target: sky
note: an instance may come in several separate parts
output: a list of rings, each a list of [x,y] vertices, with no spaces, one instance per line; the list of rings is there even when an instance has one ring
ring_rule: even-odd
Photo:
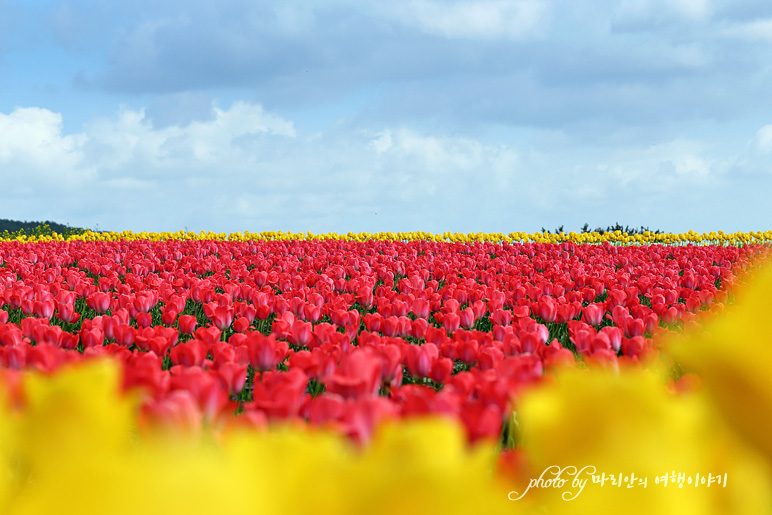
[[[510,232],[620,224],[669,232],[750,231],[772,229],[772,127],[772,3],[767,0],[475,0],[286,0],[270,2],[253,0],[0,1],[0,218],[57,222],[99,230],[254,232],[277,230],[315,233],[361,231]]]

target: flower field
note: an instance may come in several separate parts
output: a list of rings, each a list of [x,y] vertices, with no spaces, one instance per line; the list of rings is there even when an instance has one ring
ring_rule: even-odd
[[[278,513],[599,513],[623,510],[632,513],[772,513],[772,398],[770,320],[772,277],[769,267],[771,233],[605,234],[336,234],[88,233],[64,239],[58,235],[0,241],[0,511],[7,513],[265,512]]]

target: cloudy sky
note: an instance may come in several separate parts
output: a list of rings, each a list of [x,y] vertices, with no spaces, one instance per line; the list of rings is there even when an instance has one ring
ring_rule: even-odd
[[[616,223],[668,231],[765,230],[772,224],[772,21],[772,3],[767,0],[474,0],[286,0],[271,2],[250,0],[0,1],[0,218],[56,221],[82,227],[117,230],[332,231],[530,232],[562,225],[568,230]]]

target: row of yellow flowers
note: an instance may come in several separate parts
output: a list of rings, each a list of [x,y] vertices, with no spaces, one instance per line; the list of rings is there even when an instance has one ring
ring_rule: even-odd
[[[508,234],[475,232],[471,233],[432,233],[419,231],[409,232],[346,233],[340,234],[334,232],[320,234],[277,231],[220,233],[210,231],[142,232],[125,231],[119,232],[97,232],[88,230],[83,233],[66,237],[55,232],[41,236],[8,234],[0,235],[0,240],[27,242],[56,241],[95,241],[148,240],[153,241],[176,240],[263,241],[312,241],[327,240],[364,242],[369,240],[382,241],[426,241],[467,243],[471,242],[516,243],[524,242],[547,243],[573,242],[580,244],[598,244],[606,242],[616,245],[639,245],[654,244],[677,245],[689,244],[708,245],[735,245],[762,244],[772,242],[772,231],[725,233],[721,231],[698,233],[691,231],[684,233],[657,233],[646,231],[640,234],[628,234],[620,231],[600,233],[596,232],[580,233],[512,232]]]

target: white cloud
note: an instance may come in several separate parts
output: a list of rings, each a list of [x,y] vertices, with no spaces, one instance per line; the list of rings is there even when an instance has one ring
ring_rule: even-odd
[[[676,173],[683,176],[687,176],[706,177],[711,171],[710,166],[704,158],[691,154],[686,154],[670,159]]]
[[[271,24],[285,34],[302,35],[307,32],[314,29],[317,20],[314,14],[312,6],[308,3],[304,2],[297,5],[283,2],[275,5],[273,13],[274,17]],[[257,20],[253,24],[258,27],[265,20]]]
[[[657,19],[672,18],[695,22],[702,22],[709,19],[713,11],[710,0],[623,0],[614,11],[614,18],[616,22],[627,23],[644,22]]]
[[[348,223],[347,229],[371,230],[364,216],[380,212],[384,228],[407,227],[401,216],[410,205],[433,206],[437,220],[447,224],[448,199],[462,197],[471,204],[475,195],[500,194],[518,174],[519,156],[511,146],[486,144],[476,139],[425,133],[406,127],[386,128],[380,132],[330,132],[308,137],[298,135],[291,121],[264,111],[259,105],[237,102],[227,109],[215,109],[213,120],[156,128],[141,109],[121,108],[115,116],[91,120],[78,134],[62,135],[60,115],[43,109],[19,110],[0,118],[0,135],[7,135],[0,147],[0,162],[20,162],[29,155],[46,165],[52,178],[63,171],[83,178],[78,189],[62,199],[58,191],[42,192],[31,186],[23,167],[13,199],[23,205],[45,205],[51,217],[77,225],[119,229],[176,230],[184,226],[216,230],[271,229],[329,231]],[[397,217],[389,223],[387,212]],[[42,216],[33,210],[29,218]]]
[[[669,0],[668,4],[672,5],[673,9],[686,18],[695,21],[702,21],[707,19],[711,14],[712,10],[710,0]]]
[[[712,64],[713,59],[709,52],[698,44],[681,44],[677,45],[672,45],[669,49],[669,57],[672,62],[679,67],[695,69],[704,68]]]
[[[622,185],[649,191],[656,191],[665,192],[677,185],[699,182],[704,184],[711,179],[711,174],[719,171],[712,169],[710,160],[704,154],[703,145],[699,142],[683,139],[678,139],[652,145],[646,148],[635,148],[619,151],[611,168],[612,174]]]
[[[58,187],[73,188],[93,176],[93,171],[87,168],[79,168],[78,165],[83,156],[83,147],[86,137],[82,134],[63,136],[61,115],[42,108],[17,108],[9,114],[0,113],[0,165],[11,173],[3,173],[4,187],[20,187],[24,181],[34,181],[41,187],[53,186]]]
[[[510,146],[489,144],[470,138],[427,135],[408,128],[403,127],[398,129],[381,131],[370,143],[376,151],[382,169],[399,170],[397,177],[406,185],[413,184],[426,193],[433,195],[440,191],[444,192],[449,189],[461,191],[470,186],[479,191],[501,190],[509,187],[520,171],[520,159],[518,153]]]
[[[94,226],[87,221],[72,219],[87,205],[92,217],[105,228],[112,224],[169,224],[189,217],[189,210],[207,212],[212,205],[211,197],[230,189],[249,178],[263,182],[264,187],[277,181],[277,172],[265,166],[267,156],[276,155],[277,140],[292,140],[296,134],[292,122],[264,111],[261,106],[244,102],[236,102],[227,109],[214,109],[214,118],[209,121],[155,129],[143,110],[121,108],[115,116],[95,119],[85,125],[83,131],[68,135],[62,134],[62,115],[40,108],[17,108],[9,114],[0,113],[0,174],[3,184],[2,202],[23,206],[30,219],[39,219],[45,213],[69,223]],[[239,138],[254,138],[259,144],[243,146]],[[147,221],[151,216],[157,218],[155,222]]]
[[[121,178],[111,179],[104,181],[104,185],[113,189],[128,192],[145,190],[146,191],[151,190],[155,187],[155,183],[153,181],[136,179],[129,177],[119,177]]]
[[[452,2],[433,0],[407,0],[402,2],[390,2],[385,10],[387,15],[424,32],[450,38],[473,39],[523,39],[537,34],[544,26],[547,21],[549,10],[548,2],[544,0],[457,0]]]
[[[721,34],[731,37],[754,41],[763,41],[772,43],[772,18],[766,18],[764,19],[759,19],[749,22],[738,24],[734,24],[726,27],[721,30]]]
[[[372,147],[376,152],[376,153],[381,154],[391,148],[393,144],[392,138],[391,131],[387,129],[379,133],[370,143]]]
[[[416,164],[423,171],[434,174],[454,173],[459,170],[469,171],[485,167],[498,166],[502,171],[517,162],[517,155],[513,150],[506,147],[486,144],[472,138],[444,137],[425,135],[408,128],[401,128],[394,131],[388,130],[380,133],[372,142],[379,154],[387,153]]]
[[[226,133],[232,135],[248,133],[268,133],[291,137],[297,136],[292,122],[271,114],[265,113],[260,105],[251,104],[241,101],[234,103],[230,109],[226,111],[215,108],[216,119],[214,125],[219,128],[226,128]],[[196,126],[205,128],[212,124],[197,122]]]
[[[293,123],[264,111],[261,106],[237,101],[227,110],[214,108],[214,120],[193,122],[183,127],[173,126],[155,129],[143,110],[134,111],[123,108],[116,118],[105,118],[97,120],[88,125],[83,136],[88,142],[91,152],[87,159],[93,160],[100,170],[110,170],[121,169],[132,163],[139,167],[173,168],[192,163],[210,164],[229,160],[242,153],[236,142],[241,137],[267,134],[293,138],[295,134]]]
[[[574,230],[583,223],[640,222],[665,227],[665,221],[686,211],[680,196],[687,193],[694,198],[726,190],[726,160],[705,142],[680,136],[648,146],[608,146],[576,142],[567,136],[558,141],[546,140],[520,147],[502,132],[497,141],[420,130],[407,126],[385,127],[379,131],[334,129],[314,136],[297,133],[292,122],[252,104],[238,102],[226,109],[216,109],[214,119],[155,129],[142,110],[121,109],[115,116],[91,121],[78,134],[62,135],[60,115],[44,109],[18,109],[0,120],[0,174],[17,187],[0,191],[0,201],[14,210],[13,217],[31,219],[47,218],[83,226],[122,230],[176,230],[186,227],[196,231],[283,230],[320,232],[357,230],[508,231],[575,222]],[[772,124],[759,129],[738,167],[758,171],[765,154],[772,152]],[[31,177],[45,173],[52,181],[61,172],[80,179],[79,187],[62,196],[61,189],[41,189]],[[612,213],[611,219],[600,219],[599,212]],[[17,179],[7,173],[12,162]]]
[[[476,139],[427,134],[405,127],[380,131],[368,142],[375,153],[374,172],[377,178],[370,181],[394,192],[394,199],[403,202],[443,203],[450,198],[464,198],[464,203],[472,202],[473,195],[492,194],[497,195],[508,188],[520,172],[520,160],[517,152],[510,146],[488,144]]]
[[[763,154],[768,154],[772,153],[772,124],[766,125],[757,131],[753,143],[756,151]]]

